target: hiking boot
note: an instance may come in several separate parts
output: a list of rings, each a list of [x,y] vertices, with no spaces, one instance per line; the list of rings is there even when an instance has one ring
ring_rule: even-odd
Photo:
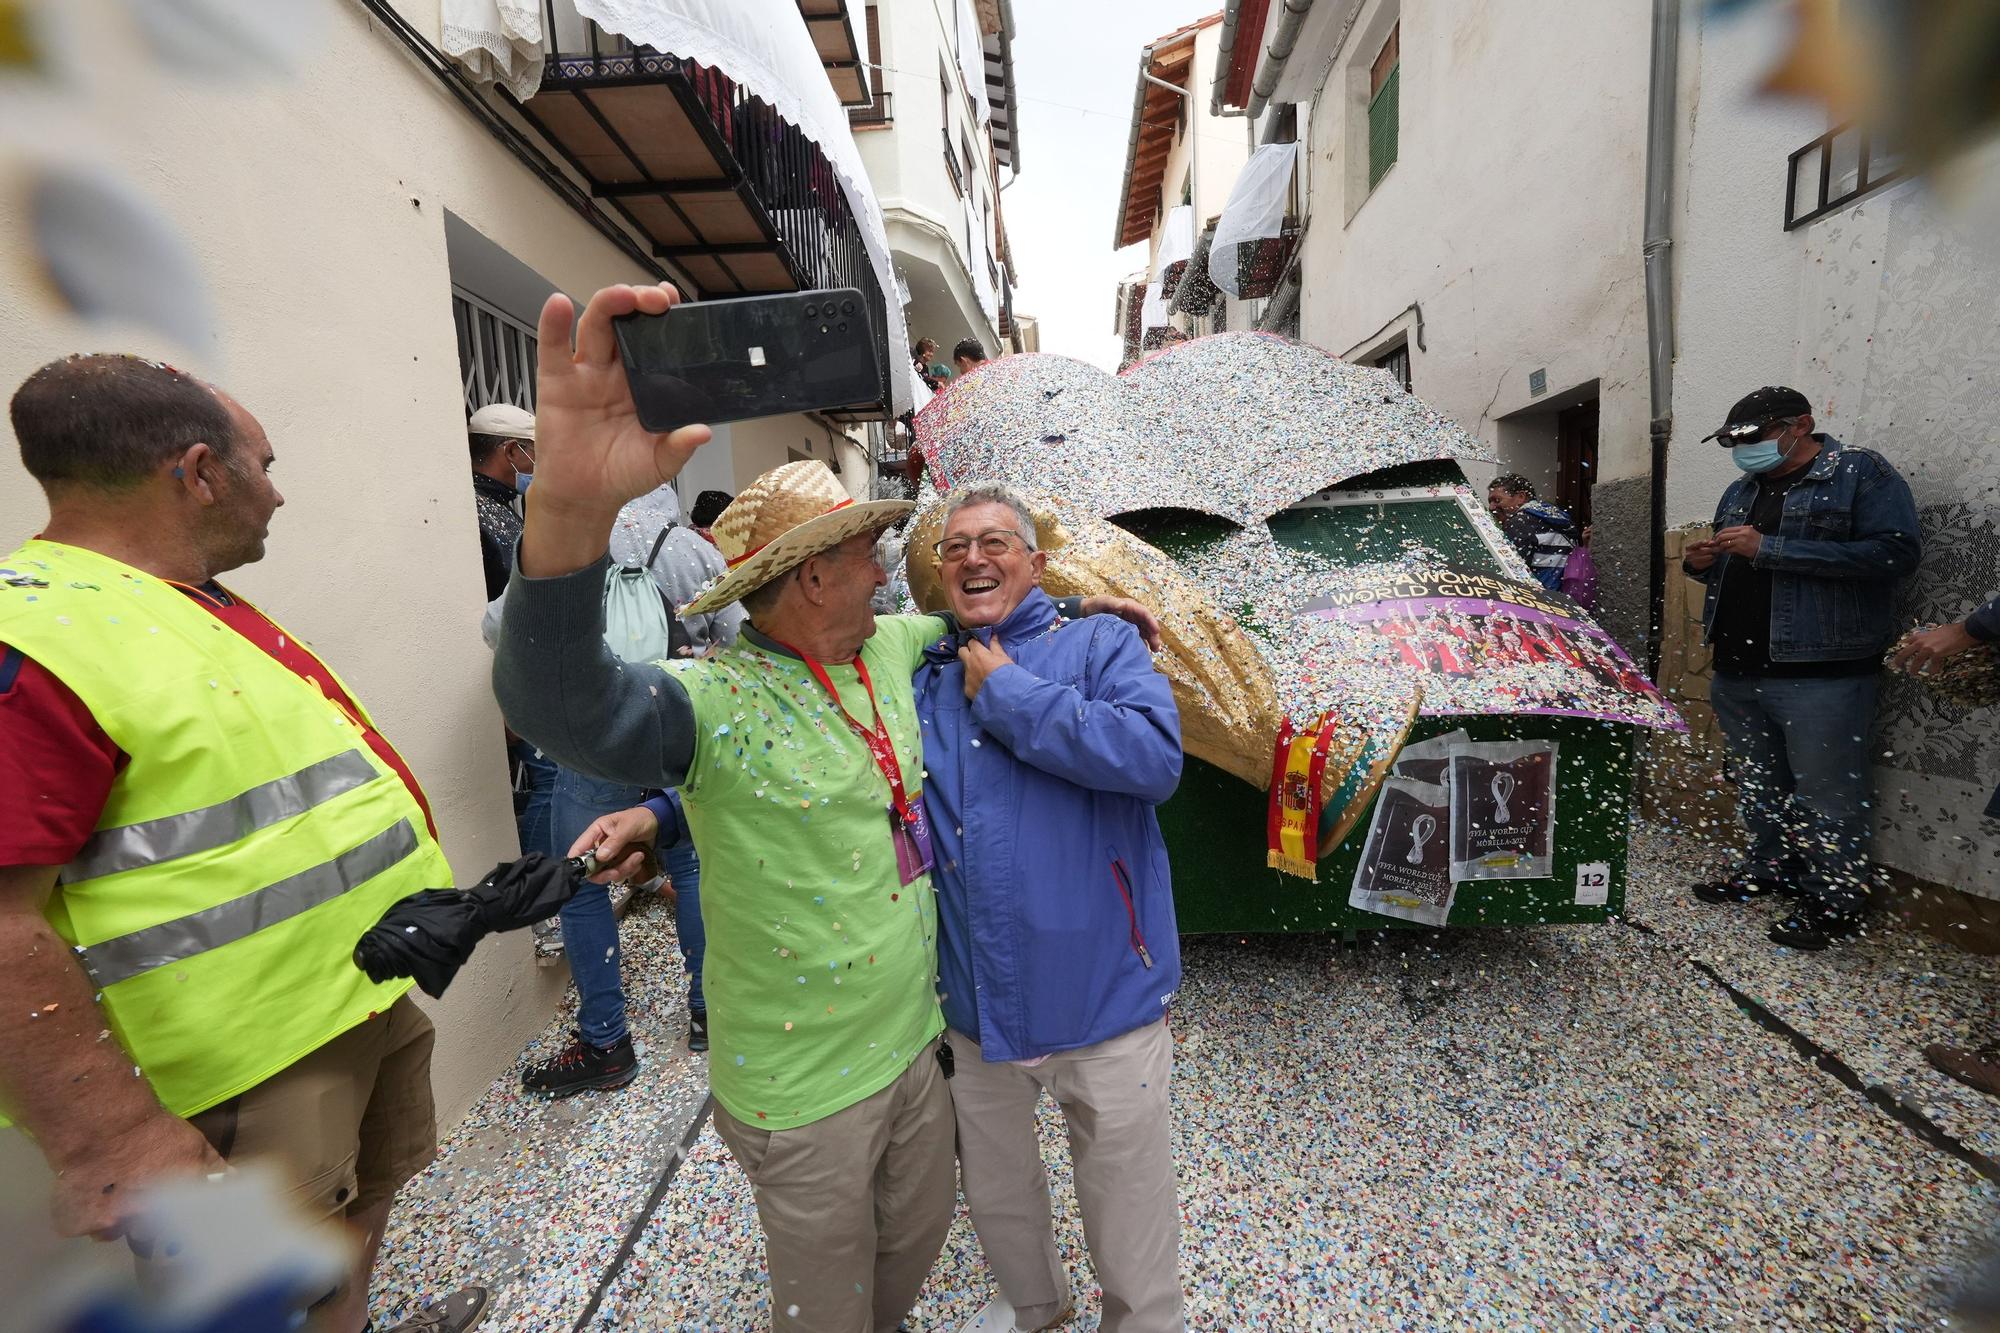
[[[1822,951],[1836,940],[1849,938],[1859,933],[1863,920],[1861,913],[1831,913],[1809,906],[1792,914],[1770,928],[1769,937],[1773,943],[1808,952]]]
[[[479,1286],[466,1286],[381,1333],[465,1333],[481,1324],[490,1297],[489,1289]]]
[[[523,1071],[523,1089],[559,1098],[594,1089],[614,1089],[628,1084],[637,1074],[636,1056],[629,1035],[608,1048],[601,1048],[582,1039],[580,1033],[574,1033],[570,1044],[553,1059]]]
[[[1940,1044],[1926,1045],[1923,1054],[1934,1067],[1959,1082],[1989,1095],[2000,1096],[2000,1043],[1989,1042],[1977,1048],[1956,1047]]]
[[[1796,896],[1796,892],[1785,878],[1765,872],[1746,873],[1739,872],[1718,880],[1700,882],[1692,886],[1692,894],[1699,901],[1710,904],[1743,903],[1761,900],[1775,895]]]
[[[688,1049],[693,1053],[701,1053],[709,1050],[708,1020],[705,1010],[691,1010],[688,1040]]]

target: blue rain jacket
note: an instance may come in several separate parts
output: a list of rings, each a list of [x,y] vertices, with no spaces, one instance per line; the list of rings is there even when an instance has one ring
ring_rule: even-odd
[[[935,840],[933,883],[940,897],[939,985],[944,1013],[952,1027],[975,1036],[987,1061],[1020,1060],[1095,1044],[1161,1019],[1179,984],[1181,972],[1168,857],[1153,809],[1178,785],[1182,764],[1178,712],[1169,687],[1133,626],[1107,615],[1062,622],[1051,598],[1035,588],[999,626],[971,633],[998,639],[1014,662],[989,675],[975,700],[967,701],[955,637],[930,648],[914,679],[926,771],[923,793]]]

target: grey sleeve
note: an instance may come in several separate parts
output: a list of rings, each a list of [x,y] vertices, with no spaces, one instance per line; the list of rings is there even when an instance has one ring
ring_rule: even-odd
[[[609,560],[601,559],[589,567],[564,576],[542,579],[525,577],[516,564],[509,583],[493,670],[494,691],[509,726],[564,766],[600,779],[659,788],[679,787],[693,762],[695,739],[694,710],[686,692],[673,676],[654,667],[621,663],[604,643],[603,587]]]

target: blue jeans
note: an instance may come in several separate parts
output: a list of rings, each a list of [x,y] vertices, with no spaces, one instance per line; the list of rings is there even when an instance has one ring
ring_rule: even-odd
[[[585,882],[559,912],[565,951],[579,996],[578,1027],[583,1039],[602,1048],[626,1038],[625,1004],[620,974],[621,955],[618,928],[607,886]],[[648,794],[646,788],[598,780],[559,766],[556,773],[552,806],[555,853],[562,856],[598,817],[640,805]]]
[[[524,739],[512,743],[510,753],[516,764],[514,802],[520,848],[523,855],[534,851],[559,856],[564,849],[552,848],[551,801],[557,765]]]
[[[1877,678],[1873,675],[1826,678],[1738,677],[1717,674],[1710,684],[1710,700],[1727,741],[1740,795],[1740,808],[1752,841],[1747,871],[1803,871],[1800,887],[1825,911],[1846,914],[1864,908],[1870,876],[1871,759],[1869,737],[1876,710]]]
[[[676,925],[679,944],[689,978],[688,1005],[693,1012],[705,1013],[705,999],[702,987],[702,968],[705,949],[705,936],[701,918],[699,893],[700,865],[691,836],[683,834],[681,840],[668,847],[661,848],[659,855],[662,867],[670,879],[676,896]]]

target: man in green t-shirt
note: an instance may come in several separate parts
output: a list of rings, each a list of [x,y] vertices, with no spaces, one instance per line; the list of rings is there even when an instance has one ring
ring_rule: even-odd
[[[822,462],[788,463],[747,486],[712,527],[731,571],[687,608],[705,612],[742,598],[752,619],[735,645],[708,659],[663,663],[665,671],[621,666],[601,644],[606,541],[619,505],[673,477],[709,432],[698,425],[655,437],[639,426],[610,328],[616,314],[662,312],[677,299],[670,288],[612,288],[595,295],[571,335],[571,303],[555,296],[541,315],[537,469],[495,659],[495,690],[512,727],[564,764],[609,779],[680,790],[705,872],[706,975],[717,1129],[751,1180],[764,1232],[778,1329],[893,1331],[912,1305],[950,1225],[956,1196],[953,1114],[937,1052],[943,1023],[935,993],[936,924],[911,677],[924,648],[947,630],[937,617],[874,617],[869,600],[886,577],[873,552],[877,532],[913,507],[906,501],[851,502]]]

